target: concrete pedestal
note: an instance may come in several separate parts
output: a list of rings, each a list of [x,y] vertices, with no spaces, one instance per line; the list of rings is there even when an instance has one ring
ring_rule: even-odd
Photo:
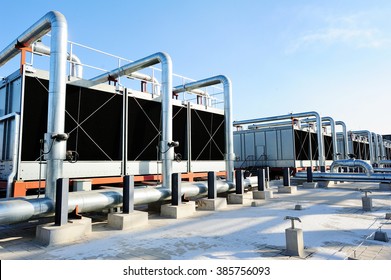
[[[213,199],[202,199],[198,200],[198,210],[205,210],[214,211],[226,208],[227,206],[227,199],[225,198],[217,198]]]
[[[279,187],[278,188],[278,193],[288,193],[293,194],[297,192],[297,186],[281,186]]]
[[[128,214],[122,213],[110,213],[108,216],[108,226],[112,228],[120,230],[133,229],[139,227],[144,226],[148,224],[148,213],[146,212],[138,211],[134,211]]]
[[[362,207],[364,211],[372,211],[372,198],[370,197],[362,197]]]
[[[318,188],[328,188],[330,182],[328,181],[322,181],[318,182]]]
[[[244,200],[243,194],[228,194],[228,197],[227,198],[228,204],[243,204]]]
[[[53,224],[39,225],[36,229],[36,238],[38,242],[46,246],[55,245],[74,242],[80,239],[87,234],[91,233],[92,229],[92,224],[90,218],[82,217],[82,219],[69,220],[68,223],[62,226],[56,226]]]
[[[378,231],[376,231],[374,236],[374,240],[385,242],[389,242],[389,240],[388,236],[386,232]]]
[[[302,185],[303,188],[314,189],[314,188],[318,188],[318,183],[316,182],[304,182]]]
[[[286,255],[304,257],[304,248],[303,233],[302,229],[297,228],[291,229],[293,228],[288,228],[285,230],[286,242]]]
[[[253,196],[253,199],[265,199],[265,200],[273,198],[273,191],[269,190],[265,191],[254,191],[252,192]]]
[[[161,216],[177,219],[182,218],[188,217],[193,215],[195,211],[195,205],[194,201],[189,203],[183,203],[179,205],[178,206],[169,204],[163,205],[161,207]]]
[[[73,182],[73,191],[91,191],[92,187],[92,185],[91,180],[76,180],[74,181]]]
[[[387,191],[391,190],[391,184],[389,183],[379,183],[379,190],[386,191]]]

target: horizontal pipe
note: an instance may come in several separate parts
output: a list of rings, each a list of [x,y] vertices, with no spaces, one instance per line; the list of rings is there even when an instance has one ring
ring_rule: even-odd
[[[48,198],[34,198],[23,197],[19,198],[0,199],[0,225],[21,222],[34,218],[52,215],[54,212],[54,201]],[[73,192],[69,193],[68,208],[71,213],[78,205],[78,212],[84,213],[112,208],[122,205],[122,200],[123,196],[122,189],[118,188],[109,188],[100,190],[84,192]],[[134,205],[140,205],[170,199],[171,195],[171,189],[162,186],[154,188],[150,187],[136,187],[134,194]],[[207,195],[208,186],[206,181],[204,182],[182,182],[182,195],[189,197],[195,197]],[[216,188],[218,193],[228,192],[234,188],[234,184],[223,181],[216,181]],[[244,179],[244,187],[257,185],[256,177]]]
[[[359,182],[384,182],[391,183],[391,174],[374,173],[369,176],[365,175],[362,173],[335,173],[317,172],[313,172],[313,181],[336,181]],[[307,179],[307,172],[298,172],[295,174],[295,178],[303,179]]]

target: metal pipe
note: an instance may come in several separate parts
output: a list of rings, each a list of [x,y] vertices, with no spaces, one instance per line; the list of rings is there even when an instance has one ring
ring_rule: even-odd
[[[368,176],[369,176],[374,173],[374,170],[372,166],[366,162],[362,160],[352,159],[345,159],[341,160],[337,160],[332,163],[330,167],[330,171],[333,172],[337,172],[337,168],[342,167],[360,167],[364,169],[367,175]]]
[[[52,136],[56,134],[63,134],[65,123],[65,102],[66,80],[67,35],[67,23],[65,18],[61,13],[54,11],[50,11],[23,33],[14,41],[0,53],[0,67],[20,52],[18,46],[29,47],[34,42],[50,31],[52,32],[51,41],[51,47],[52,51],[50,57],[49,86],[48,114],[47,131],[45,135],[46,145],[52,144],[47,156],[47,169],[45,195],[49,198],[54,200],[55,196],[56,180],[62,177],[63,163],[63,159],[65,159],[66,149],[66,145],[65,141],[53,141]]]
[[[292,126],[295,124],[291,121],[283,121],[285,122],[280,122],[268,123],[258,124],[250,125],[249,124],[248,129],[252,130],[257,129],[269,128],[285,126]]]
[[[342,127],[344,143],[344,153],[343,157],[344,159],[348,159],[349,158],[348,155],[350,153],[349,148],[348,141],[348,137],[346,125],[343,121],[336,121],[335,123],[336,125],[340,125]]]
[[[72,62],[72,68],[71,75],[81,79],[83,78],[83,67],[80,59],[74,54],[67,53],[67,60]],[[32,44],[32,50],[33,52],[46,55],[50,55],[50,48],[42,43],[43,42],[36,42]],[[73,66],[76,65],[76,67]]]
[[[232,114],[232,86],[231,82],[229,78],[223,75],[216,76],[193,82],[188,83],[184,85],[176,86],[173,90],[174,94],[186,91],[191,91],[200,88],[214,85],[219,84],[223,84],[224,92],[224,106],[225,128],[225,158],[227,178],[227,182],[233,182],[234,164],[235,154],[234,156],[233,141]]]
[[[313,111],[309,112],[284,115],[269,117],[253,119],[238,121],[234,121],[232,125],[237,126],[247,124],[253,124],[265,122],[284,120],[286,119],[301,118],[312,116],[314,116],[316,120],[317,128],[317,135],[319,154],[319,165],[321,166],[325,166],[325,159],[324,152],[323,139],[321,125],[321,119],[318,113]]]
[[[337,156],[338,152],[337,141],[336,135],[335,122],[333,118],[328,116],[324,117],[321,117],[322,121],[327,121],[330,123],[331,133],[332,140],[333,146],[333,161],[335,161],[338,159]]]
[[[373,164],[375,162],[374,157],[373,147],[372,134],[370,131],[366,130],[361,130],[357,131],[349,131],[352,133],[356,135],[367,135],[368,140],[369,144],[369,153],[370,163]]]
[[[172,142],[172,116],[173,118],[172,110],[172,62],[170,57],[167,53],[159,52],[123,66],[104,74],[98,76],[90,80],[99,83],[107,82],[110,79],[115,79],[121,76],[128,75],[137,71],[161,62],[162,68],[162,140],[160,144],[160,152],[162,160],[162,166],[163,186],[170,188],[171,186],[172,162],[174,158],[174,150],[167,145]]]
[[[383,136],[380,134],[378,134],[379,141],[380,147],[380,151],[381,157],[379,161],[385,159],[386,154],[385,153],[385,147],[383,139]]]
[[[335,173],[317,172],[313,172],[313,181],[334,181],[367,182],[386,182],[391,183],[391,174],[384,173],[374,173],[369,176],[363,174],[357,173]],[[295,178],[302,179],[306,179],[306,172],[298,172],[295,174]]]
[[[22,198],[0,199],[0,225],[4,224],[8,224],[26,221],[33,218],[51,215],[54,213],[54,204],[52,200],[48,198],[36,198],[20,197]],[[69,193],[68,207],[68,211],[72,212],[77,206],[80,213],[84,213],[94,211],[99,211],[105,209],[113,208],[121,205],[123,200],[122,188],[111,188],[107,189],[84,192],[73,192]],[[170,199],[172,191],[168,188],[160,187],[155,188],[149,187],[137,187],[134,192],[134,201],[135,205],[140,205],[165,200]],[[207,181],[203,182],[182,182],[182,190],[181,194],[187,197],[198,197],[207,195],[208,189]],[[233,189],[233,184],[223,181],[217,180],[215,186],[218,193],[228,192]],[[243,179],[245,187],[252,186],[257,186],[257,177]]]

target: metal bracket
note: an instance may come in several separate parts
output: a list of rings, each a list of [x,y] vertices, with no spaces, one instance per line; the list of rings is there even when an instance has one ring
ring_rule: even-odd
[[[300,218],[291,216],[287,216],[283,219],[286,220],[290,219],[291,221],[291,227],[292,229],[296,228],[294,226],[294,221],[296,220],[300,222],[301,222]]]

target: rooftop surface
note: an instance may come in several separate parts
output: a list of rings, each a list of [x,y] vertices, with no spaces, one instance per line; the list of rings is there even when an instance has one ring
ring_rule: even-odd
[[[255,260],[261,259],[280,260],[341,260],[345,259],[374,260],[391,260],[391,243],[374,240],[374,233],[380,230],[391,237],[391,221],[384,218],[387,213],[391,212],[391,192],[379,190],[379,184],[369,183],[339,183],[329,185],[328,188],[306,189],[299,186],[296,194],[279,193],[275,183],[270,189],[274,191],[274,198],[267,200],[260,200],[256,207],[251,207],[251,193],[246,193],[244,205],[230,205],[225,209],[217,211],[197,211],[192,217],[175,220],[161,217],[157,212],[149,212],[149,224],[136,230],[113,230],[107,226],[106,214],[94,213],[91,217],[93,222],[92,233],[75,243],[45,247],[39,244],[35,239],[35,228],[37,224],[47,222],[47,220],[36,220],[14,225],[0,226],[0,260],[184,260],[203,260],[207,259],[224,260],[242,259]],[[302,228],[304,235],[305,257],[301,258],[286,256],[285,251],[285,229],[290,227],[290,221],[284,220],[284,216],[295,216],[301,218],[301,223],[296,223],[296,227]],[[369,212],[363,211],[361,198],[364,194],[357,189],[367,189],[373,192],[368,194],[373,198],[373,209]],[[295,205],[301,205],[302,210],[295,210]]]

